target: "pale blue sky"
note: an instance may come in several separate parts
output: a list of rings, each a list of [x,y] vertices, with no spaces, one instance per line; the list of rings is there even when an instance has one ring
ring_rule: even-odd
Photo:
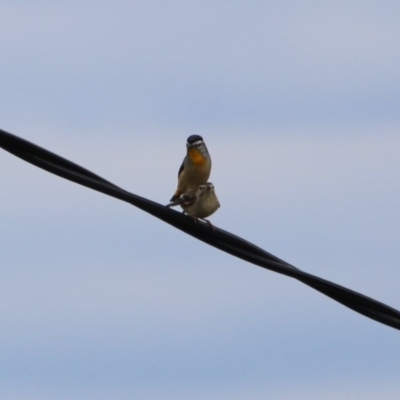
[[[203,135],[214,161],[211,178],[223,207],[211,218],[214,224],[249,240],[298,267],[358,291],[400,309],[399,229],[400,67],[400,4],[394,1],[276,2],[127,2],[81,1],[61,5],[46,1],[1,3],[0,127],[66,157],[130,191],[166,204],[175,188],[177,171],[184,155],[187,135]],[[0,152],[2,198],[0,210],[0,317],[0,397],[6,399],[262,399],[398,399],[400,364],[399,332],[361,316],[296,281],[268,272],[210,248],[132,207],[39,170],[5,152]]]

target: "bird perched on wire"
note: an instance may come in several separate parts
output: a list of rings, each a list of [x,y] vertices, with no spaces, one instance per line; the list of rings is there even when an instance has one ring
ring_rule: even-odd
[[[205,219],[207,217],[213,214],[220,206],[219,200],[216,195],[214,186],[210,181],[205,184],[202,184],[197,187],[196,191],[186,192],[181,197],[167,205],[169,207],[180,205],[185,213],[194,218],[197,223],[197,219],[201,219],[208,223],[213,229],[215,229],[211,222]]]
[[[198,135],[190,135],[187,140],[187,153],[179,170],[178,175],[178,185],[176,190],[170,201],[173,202],[177,200],[183,193],[192,192],[196,191],[199,185],[206,183],[210,175],[211,169],[211,158],[202,137]]]

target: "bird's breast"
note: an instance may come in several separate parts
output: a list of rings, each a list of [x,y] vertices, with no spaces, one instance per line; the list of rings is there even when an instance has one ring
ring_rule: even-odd
[[[206,164],[207,160],[201,152],[194,148],[188,150],[188,155],[191,161],[194,165],[202,165]]]

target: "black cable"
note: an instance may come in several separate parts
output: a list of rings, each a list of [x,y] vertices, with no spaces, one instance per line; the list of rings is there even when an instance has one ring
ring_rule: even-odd
[[[214,231],[206,224],[202,222],[194,223],[193,218],[152,201],[126,191],[85,169],[61,157],[25,140],[0,129],[0,147],[20,158],[47,171],[74,182],[129,203],[194,237],[210,245],[237,257],[261,267],[296,279],[357,312],[377,321],[400,330],[400,312],[395,309],[366,296],[336,284],[302,271],[247,241],[216,227]]]

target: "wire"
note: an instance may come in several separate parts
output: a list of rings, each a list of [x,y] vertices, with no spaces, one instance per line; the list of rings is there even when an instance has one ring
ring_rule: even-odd
[[[194,223],[193,218],[137,195],[128,192],[97,175],[63,158],[21,138],[0,129],[0,147],[20,158],[36,166],[61,177],[126,202],[131,204],[194,237],[210,245],[239,258],[261,267],[296,279],[311,287],[347,307],[363,315],[386,325],[400,330],[400,312],[395,309],[366,296],[334,283],[302,271],[268,252],[241,238],[219,228],[211,229],[207,224],[200,222]]]

